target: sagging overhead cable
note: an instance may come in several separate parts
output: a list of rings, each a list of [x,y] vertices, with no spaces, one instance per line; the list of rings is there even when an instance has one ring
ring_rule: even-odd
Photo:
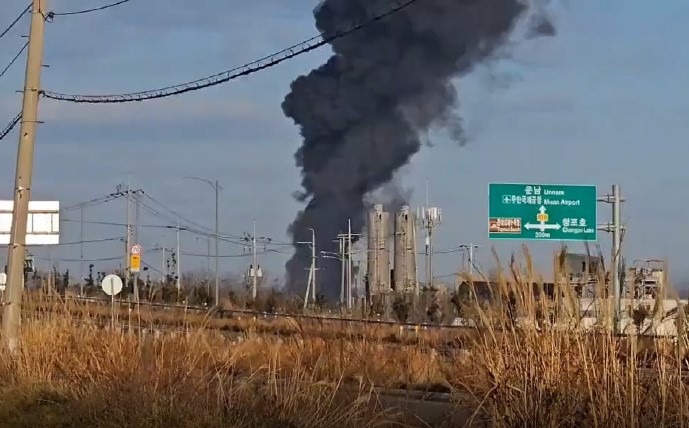
[[[12,66],[28,46],[28,42],[26,42],[16,55],[15,55],[6,67],[1,71],[0,72],[0,77],[2,77]]]
[[[1,38],[7,34],[19,21],[30,9],[31,9],[32,5],[31,2],[11,23],[1,34],[0,32],[0,38]]]
[[[152,90],[114,95],[86,95],[66,94],[43,90],[42,95],[49,99],[77,103],[90,103],[97,104],[135,102],[163,98],[203,89],[225,83],[257,72],[274,66],[293,58],[317,49],[336,40],[347,36],[410,6],[420,0],[393,0],[393,6],[385,11],[377,14],[365,21],[343,30],[330,35],[320,34],[302,42],[241,66],[199,79],[179,84]]]
[[[21,120],[22,114],[21,112],[17,114],[17,115],[0,133],[0,140],[4,139]]]
[[[132,0],[121,0],[116,2],[93,8],[68,12],[50,12],[49,15],[50,17],[59,16],[68,16],[84,14],[103,10],[111,8],[128,2]]]

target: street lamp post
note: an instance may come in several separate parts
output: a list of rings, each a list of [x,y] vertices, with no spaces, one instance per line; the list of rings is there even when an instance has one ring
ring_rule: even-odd
[[[215,306],[219,307],[219,192],[220,188],[218,180],[212,181],[208,179],[190,176],[183,178],[195,180],[207,183],[213,188],[215,195],[215,231],[214,235],[215,241],[215,294],[214,298]]]

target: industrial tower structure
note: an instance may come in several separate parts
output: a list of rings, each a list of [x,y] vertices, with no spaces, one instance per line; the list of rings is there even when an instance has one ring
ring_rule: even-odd
[[[417,294],[419,290],[417,278],[416,239],[416,216],[410,211],[410,207],[405,205],[401,209],[396,215],[395,220],[394,245],[394,266],[393,281],[396,291],[408,293],[413,292]]]
[[[389,213],[384,211],[382,204],[377,204],[368,214],[367,222],[368,236],[368,286],[370,295],[377,295],[386,294],[391,291],[390,258],[388,243]]]

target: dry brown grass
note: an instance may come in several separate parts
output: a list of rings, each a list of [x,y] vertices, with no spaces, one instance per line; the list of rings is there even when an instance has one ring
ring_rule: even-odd
[[[370,391],[365,384],[350,393],[343,393],[336,379],[325,381],[318,371],[299,363],[300,353],[290,365],[278,363],[279,351],[266,344],[230,346],[226,341],[200,333],[182,336],[161,338],[130,336],[88,325],[78,325],[70,318],[30,321],[24,326],[22,354],[16,360],[4,354],[0,362],[0,418],[5,426],[210,426],[246,426],[261,427],[284,426],[373,426],[382,424],[384,415],[368,406]]]
[[[450,365],[447,377],[457,390],[467,392],[476,407],[476,415],[490,420],[492,426],[565,427],[593,426],[598,427],[630,427],[689,426],[689,388],[686,376],[685,356],[681,347],[664,340],[619,339],[607,334],[587,333],[570,328],[562,330],[545,326],[540,332],[533,328],[517,328],[504,317],[505,307],[498,305],[485,315],[486,324],[508,326],[499,334],[489,327],[481,339],[472,343],[471,352],[482,357]],[[546,310],[550,304],[542,294],[529,292],[531,283],[542,284],[542,279],[534,272],[529,255],[525,250],[525,265],[511,264],[509,277],[500,272],[497,287],[503,295],[503,303],[511,293],[516,301],[515,313],[533,321],[539,309]],[[654,356],[640,368],[639,359],[650,352]]]
[[[353,322],[328,318],[279,316],[272,318],[265,315],[239,314],[223,318],[186,309],[182,307],[152,308],[142,305],[138,308],[132,303],[131,309],[117,305],[115,311],[117,322],[128,327],[152,329],[180,328],[186,330],[216,330],[230,336],[234,333],[273,334],[283,337],[292,336],[302,336],[317,337],[327,340],[338,340],[342,337],[346,340],[365,339],[391,343],[402,343],[410,345],[421,343],[440,343],[460,337],[476,334],[470,330],[447,330],[424,327],[412,330],[402,329],[397,325]],[[102,303],[82,302],[75,300],[64,300],[49,298],[39,292],[25,296],[24,309],[33,316],[51,314],[65,315],[70,314],[76,318],[96,319],[103,325],[110,323],[111,317],[111,307]]]
[[[506,427],[594,426],[601,427],[689,426],[689,396],[681,347],[655,340],[618,339],[604,334],[595,334],[543,325],[541,331],[513,324],[507,314],[507,296],[513,295],[512,313],[533,321],[551,305],[541,293],[531,293],[526,285],[542,281],[534,271],[527,253],[525,266],[511,265],[507,275],[499,273],[494,306],[475,306],[482,327],[472,335],[465,334],[450,343],[446,332],[426,332],[421,335],[385,326],[358,327],[286,321],[290,334],[282,336],[260,330],[253,319],[234,339],[203,328],[203,324],[187,323],[187,332],[160,336],[115,333],[89,322],[75,321],[72,309],[56,310],[25,322],[21,357],[0,356],[0,420],[12,422],[4,426],[360,426],[389,424],[395,418],[369,406],[371,385],[386,387],[428,387],[451,390],[461,405],[475,412],[471,422]],[[644,369],[639,368],[639,360],[650,353]],[[344,384],[355,386],[345,394]],[[390,335],[398,340],[379,340]]]

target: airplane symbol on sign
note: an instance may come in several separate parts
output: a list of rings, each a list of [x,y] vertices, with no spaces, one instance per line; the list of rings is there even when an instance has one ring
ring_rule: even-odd
[[[508,204],[512,201],[511,200],[510,196],[506,195],[503,195],[502,200],[503,203]]]

